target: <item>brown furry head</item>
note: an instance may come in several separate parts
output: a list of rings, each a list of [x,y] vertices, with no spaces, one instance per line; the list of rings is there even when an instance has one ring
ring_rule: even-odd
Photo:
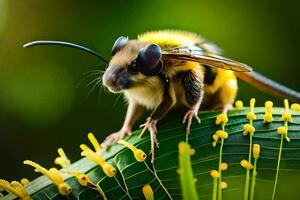
[[[134,87],[138,85],[143,83],[148,77],[132,69],[132,66],[139,53],[140,49],[145,47],[149,44],[136,40],[129,40],[122,48],[115,52],[109,63],[109,65],[105,72],[103,76],[103,83],[110,91],[115,93],[123,91]]]

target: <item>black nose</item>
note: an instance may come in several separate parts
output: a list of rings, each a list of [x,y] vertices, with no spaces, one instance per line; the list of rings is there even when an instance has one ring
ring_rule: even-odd
[[[126,89],[130,87],[132,85],[132,81],[129,77],[129,75],[126,69],[126,68],[117,68],[110,71],[105,75],[104,80],[104,84],[108,87],[114,90]]]
[[[117,80],[116,83],[117,87],[121,89],[128,89],[132,84],[132,80],[130,80],[126,75],[122,75],[122,73]]]

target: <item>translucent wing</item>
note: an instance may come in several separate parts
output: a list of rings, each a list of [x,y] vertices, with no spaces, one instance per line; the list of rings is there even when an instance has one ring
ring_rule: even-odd
[[[162,59],[166,59],[179,60],[197,62],[201,64],[211,66],[209,67],[214,67],[241,72],[248,72],[253,71],[251,67],[245,64],[226,58],[219,56],[215,56],[207,55],[208,51],[203,48],[202,48],[198,46],[194,45],[192,46],[187,46],[177,47],[169,49],[164,50],[162,53]]]

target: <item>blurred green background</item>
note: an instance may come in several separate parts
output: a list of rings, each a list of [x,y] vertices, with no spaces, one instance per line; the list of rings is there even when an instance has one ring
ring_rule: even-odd
[[[300,40],[299,35],[300,1],[273,1],[269,0],[251,1],[220,1],[216,0],[210,1],[189,0],[181,1],[160,1],[156,0],[148,1],[83,1],[57,0],[47,1],[29,0],[25,1],[11,0],[0,0],[0,153],[0,177],[10,180],[25,177],[31,178],[38,176],[30,169],[23,166],[22,161],[26,159],[31,159],[47,167],[52,167],[57,147],[63,147],[70,159],[74,161],[80,158],[79,149],[79,144],[87,142],[86,135],[89,131],[94,132],[99,139],[103,139],[106,135],[120,128],[126,111],[126,105],[122,98],[116,102],[117,96],[110,94],[104,90],[99,94],[99,88],[87,96],[93,85],[85,86],[91,81],[93,77],[85,79],[77,88],[78,83],[84,78],[83,73],[97,69],[105,69],[100,60],[83,52],[69,48],[48,46],[23,49],[22,45],[28,41],[43,39],[64,40],[84,45],[100,52],[106,57],[110,59],[110,51],[113,43],[118,36],[123,35],[133,38],[138,34],[145,31],[169,28],[188,30],[201,34],[224,49],[225,55],[253,66],[255,70],[294,89],[300,90],[299,71],[299,61],[298,63]],[[259,106],[266,100],[271,99],[275,101],[275,105],[282,106],[282,101],[269,96],[244,83],[240,83],[239,99],[246,101],[251,97],[256,97]]]

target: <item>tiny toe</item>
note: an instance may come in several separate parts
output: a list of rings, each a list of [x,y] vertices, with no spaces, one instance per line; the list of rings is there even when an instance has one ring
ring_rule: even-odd
[[[187,115],[186,113],[185,115],[182,122],[184,125],[186,123]]]
[[[194,117],[199,124],[201,123],[201,121],[197,114],[195,112]]]

